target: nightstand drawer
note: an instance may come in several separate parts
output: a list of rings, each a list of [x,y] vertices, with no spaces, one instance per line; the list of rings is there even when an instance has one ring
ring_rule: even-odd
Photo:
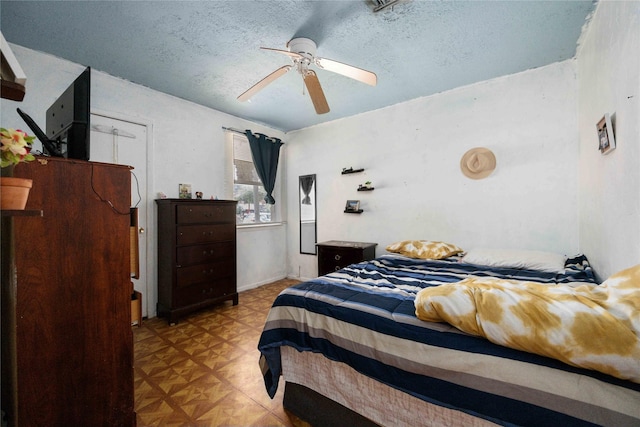
[[[362,250],[345,250],[338,248],[319,248],[318,253],[319,261],[322,265],[322,271],[336,271],[349,265],[362,261]]]
[[[375,258],[375,251],[376,243],[336,241],[331,241],[318,244],[318,275],[324,275],[339,270],[350,265]]]

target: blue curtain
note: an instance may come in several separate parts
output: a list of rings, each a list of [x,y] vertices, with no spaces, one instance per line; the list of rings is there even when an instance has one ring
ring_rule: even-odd
[[[245,132],[248,139],[254,164],[259,177],[267,193],[265,197],[266,204],[276,204],[272,194],[275,185],[280,148],[283,144],[279,138],[271,138],[265,135],[258,133],[254,135],[250,130],[246,130]]]

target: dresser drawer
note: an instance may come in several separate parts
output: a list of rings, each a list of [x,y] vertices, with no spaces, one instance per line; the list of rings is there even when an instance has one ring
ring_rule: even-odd
[[[200,205],[193,204],[186,206],[177,206],[176,217],[177,224],[211,223],[230,223],[235,224],[235,205],[214,206],[206,204]]]
[[[206,283],[196,284],[176,290],[174,294],[174,303],[178,306],[187,306],[193,304],[197,304],[207,300],[235,294],[236,290],[235,277],[228,277],[216,281],[215,283]]]
[[[177,269],[177,282],[176,284],[178,288],[184,287],[199,283],[213,282],[219,279],[234,276],[236,267],[233,257],[229,257],[214,262],[186,267],[181,267]]]
[[[224,241],[224,242],[204,244],[191,246],[178,247],[176,261],[178,267],[205,263],[217,260],[222,257],[231,257],[235,252],[235,245],[233,241]]]
[[[235,232],[236,234],[235,223],[233,226],[225,225],[205,224],[203,225],[178,226],[177,235],[177,245],[181,246],[220,241],[228,241],[235,240]]]

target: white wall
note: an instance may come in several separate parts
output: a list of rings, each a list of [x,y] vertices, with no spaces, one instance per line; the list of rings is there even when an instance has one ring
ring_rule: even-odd
[[[640,125],[639,2],[601,1],[578,50],[578,58],[510,76],[484,82],[345,119],[297,131],[284,136],[279,132],[94,71],[92,108],[137,117],[153,123],[153,198],[159,190],[176,197],[178,182],[191,182],[207,194],[222,195],[228,186],[224,172],[222,126],[253,130],[282,138],[286,144],[281,157],[281,171],[288,187],[276,198],[284,209],[288,225],[239,230],[239,289],[246,289],[285,276],[308,278],[317,275],[317,257],[299,254],[298,175],[317,173],[318,210],[318,241],[336,239],[378,242],[378,255],[388,243],[409,238],[445,240],[466,248],[484,246],[548,250],[569,254],[585,252],[602,278],[637,262],[640,257]],[[14,45],[11,45],[28,77],[27,94],[23,103],[2,100],[2,126],[23,125],[15,110],[18,105],[44,125],[46,108],[85,67]],[[497,169],[488,179],[473,181],[460,174],[459,162],[465,151],[476,146],[488,147],[497,155]],[[607,156],[599,155],[594,124],[606,112],[615,113],[617,149]],[[342,213],[346,199],[361,199],[363,215]],[[371,179],[376,191],[356,192],[357,185]],[[363,174],[340,175],[343,167],[366,168]],[[148,270],[155,275],[155,263]]]
[[[638,264],[640,258],[640,1],[607,1],[599,3],[592,21],[582,39],[578,52],[579,104],[580,170],[580,227],[581,247],[588,256],[600,278],[604,279],[619,270]],[[609,154],[602,156],[598,150],[596,124],[605,113],[614,115],[615,137],[617,148]]]
[[[425,239],[449,241],[467,249],[477,246],[546,250],[572,255],[579,252],[577,217],[577,165],[578,151],[575,61],[569,60],[542,68],[481,83],[298,131],[288,134],[287,165],[288,204],[294,208],[290,210],[288,227],[289,271],[290,276],[313,277],[317,274],[317,258],[299,253],[297,176],[317,173],[318,210],[318,240],[352,240],[378,243],[377,254],[382,254],[386,245],[402,239]],[[459,168],[460,158],[468,149],[479,146],[490,148],[497,158],[497,168],[489,178],[476,181],[464,177]],[[347,199],[359,199],[364,213],[360,215],[342,213]],[[362,174],[340,175],[343,167],[366,168]],[[372,181],[375,191],[357,192],[357,186],[368,180]]]
[[[111,112],[120,117],[132,117],[153,125],[152,172],[153,187],[149,189],[149,210],[153,215],[147,231],[153,238],[148,241],[150,291],[151,295],[147,295],[149,307],[155,311],[157,299],[154,292],[157,288],[155,246],[155,200],[158,192],[163,192],[169,197],[178,197],[178,183],[190,183],[207,197],[214,196],[221,198],[229,197],[231,176],[225,176],[225,139],[222,126],[250,130],[286,140],[282,132],[219,112],[109,75],[94,69],[92,73],[91,109],[103,112]],[[28,129],[16,112],[16,107],[28,112],[43,129],[46,121],[46,109],[86,67],[84,66],[12,44],[10,45],[27,76],[27,93],[22,103],[1,99],[2,126]],[[246,229],[238,233],[238,289],[243,290],[286,276],[285,225]],[[280,202],[285,198],[281,190],[273,193]],[[281,153],[281,169],[286,170],[284,163],[285,154]],[[39,142],[34,148],[40,149]]]

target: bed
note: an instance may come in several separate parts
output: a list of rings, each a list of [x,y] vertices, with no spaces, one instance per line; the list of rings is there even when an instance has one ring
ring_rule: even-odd
[[[274,301],[259,341],[260,363],[267,391],[272,398],[281,383],[285,383],[284,406],[293,414],[314,425],[446,425],[474,426],[503,425],[510,426],[543,425],[582,426],[587,425],[640,426],[640,385],[637,380],[620,378],[601,371],[573,365],[554,358],[493,343],[486,338],[466,333],[446,322],[423,321],[416,317],[416,298],[420,291],[462,282],[470,278],[541,284],[552,287],[598,286],[587,259],[581,255],[565,259],[563,268],[557,271],[482,265],[465,262],[461,253],[438,259],[420,259],[389,253],[370,261],[355,264],[333,273],[285,289]],[[631,357],[631,371],[635,370],[636,355]]]

